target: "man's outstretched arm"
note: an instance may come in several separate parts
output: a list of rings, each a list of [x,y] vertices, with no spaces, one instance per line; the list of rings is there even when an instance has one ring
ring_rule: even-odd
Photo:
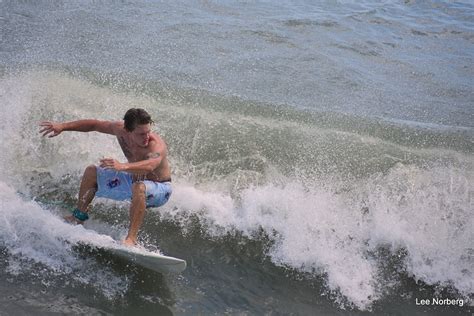
[[[40,123],[40,131],[43,135],[42,136],[54,137],[59,135],[62,131],[69,131],[88,132],[95,131],[108,134],[116,135],[117,131],[123,124],[123,122],[117,121],[103,121],[92,119],[85,119],[87,120],[82,120],[67,122],[60,123],[56,122],[44,121]]]

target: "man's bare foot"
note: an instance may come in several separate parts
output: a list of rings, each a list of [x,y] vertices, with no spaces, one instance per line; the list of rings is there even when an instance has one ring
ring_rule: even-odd
[[[79,220],[72,215],[68,215],[70,216],[65,216],[64,219],[66,222],[76,225],[79,224],[83,225],[84,223],[84,222]]]
[[[132,240],[131,238],[127,237],[126,239],[122,241],[122,244],[129,247],[133,247],[137,245],[137,244],[136,240]]]

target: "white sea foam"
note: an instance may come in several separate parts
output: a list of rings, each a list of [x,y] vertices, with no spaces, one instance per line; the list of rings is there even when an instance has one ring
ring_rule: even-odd
[[[103,245],[114,245],[111,237],[98,234],[81,226],[71,226],[49,212],[33,201],[26,201],[19,197],[16,191],[4,183],[0,181],[0,199],[1,203],[0,216],[0,244],[6,248],[9,254],[9,261],[8,272],[15,274],[38,270],[37,266],[31,265],[31,263],[41,263],[51,273],[69,276],[79,282],[95,287],[107,297],[112,298],[125,292],[129,284],[107,267],[100,267],[92,260],[80,259],[72,249],[73,244],[81,242]]]
[[[472,275],[474,271],[472,254],[473,220],[471,200],[473,175],[463,173],[457,169],[441,168],[427,170],[411,166],[400,165],[385,175],[376,175],[349,190],[338,192],[328,184],[314,188],[307,188],[293,181],[281,187],[271,184],[249,188],[241,192],[240,202],[235,201],[221,191],[200,190],[185,184],[176,186],[170,207],[165,208],[168,215],[184,222],[182,211],[199,215],[208,226],[208,233],[218,236],[236,228],[251,237],[262,228],[276,242],[268,254],[274,263],[302,271],[326,274],[329,289],[339,293],[360,309],[367,309],[391,284],[385,283],[376,258],[370,254],[380,247],[389,247],[395,254],[398,249],[406,249],[405,265],[407,273],[417,279],[433,285],[452,286],[467,298],[474,290]]]
[[[239,205],[220,192],[206,192],[187,186],[177,186],[170,202],[174,207],[165,208],[171,216],[177,216],[181,210],[189,210],[190,213],[199,214],[204,222],[209,224],[207,232],[217,235],[236,229],[250,236],[262,229],[270,236],[275,236],[275,243],[269,254],[274,263],[302,271],[326,274],[329,288],[340,293],[360,308],[366,308],[377,296],[375,278],[377,273],[376,264],[367,256],[364,241],[368,236],[364,226],[360,225],[363,221],[361,213],[345,203],[343,199],[325,190],[308,190],[298,183],[291,183],[283,187],[271,185],[250,188],[243,191]]]
[[[375,177],[370,188],[366,186],[364,191],[368,192],[367,206],[374,212],[371,216],[371,243],[388,243],[396,247],[403,247],[408,253],[406,260],[407,272],[413,275],[415,279],[421,280],[429,284],[439,283],[453,286],[465,295],[474,293],[474,281],[472,277],[474,270],[473,244],[474,236],[474,218],[472,200],[473,193],[474,173],[452,168],[440,168],[425,170],[413,167],[406,167],[400,165],[385,176]]]

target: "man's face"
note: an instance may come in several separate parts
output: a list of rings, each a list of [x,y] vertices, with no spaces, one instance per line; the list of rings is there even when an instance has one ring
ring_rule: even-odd
[[[142,125],[138,125],[132,132],[130,132],[133,142],[137,145],[141,147],[147,147],[150,139],[151,129],[151,128],[150,124],[146,124]]]

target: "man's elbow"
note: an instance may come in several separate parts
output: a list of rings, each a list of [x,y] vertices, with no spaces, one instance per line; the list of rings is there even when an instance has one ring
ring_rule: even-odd
[[[147,172],[152,172],[159,167],[160,163],[160,161],[156,161],[156,162],[151,163],[145,168],[147,168]]]

